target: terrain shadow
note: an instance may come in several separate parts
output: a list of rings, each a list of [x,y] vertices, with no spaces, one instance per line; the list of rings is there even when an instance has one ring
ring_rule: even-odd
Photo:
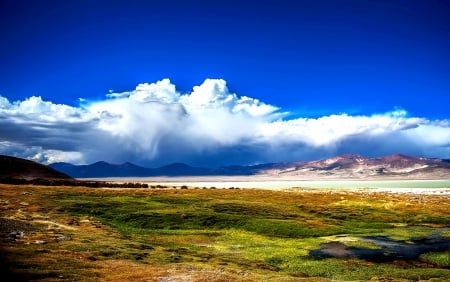
[[[360,247],[354,247],[348,246],[341,242],[335,241],[321,244],[321,248],[309,251],[309,255],[315,258],[321,259],[326,258],[356,258],[378,263],[383,262],[389,262],[397,260],[412,261],[418,261],[420,256],[425,253],[443,251],[448,251],[450,246],[450,239],[437,235],[432,235],[424,237],[412,238],[410,242],[393,240],[383,236],[372,236],[363,238],[363,241],[370,242],[376,245],[380,249],[375,249]]]

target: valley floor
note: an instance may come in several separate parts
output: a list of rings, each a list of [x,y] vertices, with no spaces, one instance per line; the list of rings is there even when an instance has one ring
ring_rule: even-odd
[[[0,268],[2,281],[251,281],[450,281],[450,200],[447,194],[388,193],[369,189],[316,189],[298,188],[279,191],[275,189],[207,189],[182,186],[181,182],[175,188],[165,185],[144,189],[117,189],[22,185],[0,185]]]

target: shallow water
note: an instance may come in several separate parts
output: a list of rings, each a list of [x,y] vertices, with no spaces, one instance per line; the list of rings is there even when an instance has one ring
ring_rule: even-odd
[[[380,249],[371,249],[360,247],[347,247],[344,243],[334,241],[322,244],[320,249],[310,251],[308,255],[318,258],[328,258],[332,257],[339,258],[357,258],[369,261],[378,262],[387,262],[397,260],[415,261],[419,259],[420,255],[429,252],[449,251],[450,239],[435,234],[427,237],[415,238],[411,239],[411,242],[399,241],[393,240],[383,236],[366,237],[361,240],[371,242],[380,247]]]

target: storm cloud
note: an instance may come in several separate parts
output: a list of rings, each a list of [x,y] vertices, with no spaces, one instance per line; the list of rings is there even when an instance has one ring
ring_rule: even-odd
[[[35,96],[19,101],[11,101],[0,95],[0,153],[32,159],[44,163],[66,161],[80,164],[103,160],[115,163],[129,161],[148,166],[164,165],[173,162],[184,162],[194,165],[205,165],[214,166],[234,164],[252,164],[265,162],[319,159],[345,153],[356,153],[368,156],[377,156],[398,153],[420,156],[450,158],[450,122],[446,120],[431,120],[424,117],[411,117],[406,110],[395,109],[389,112],[358,116],[341,113],[314,118],[300,117],[292,118],[289,112],[254,98],[231,93],[224,79],[207,79],[187,93],[180,93],[168,78],[152,83],[141,83],[134,90],[117,93],[109,93],[100,101],[83,100],[76,106],[57,104]]]

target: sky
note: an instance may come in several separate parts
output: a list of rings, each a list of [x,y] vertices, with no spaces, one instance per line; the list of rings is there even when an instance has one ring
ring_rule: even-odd
[[[321,159],[348,153],[374,157],[398,153],[426,157],[450,158],[450,1],[378,0],[303,0],[191,1],[39,0],[2,0],[0,7],[0,153],[29,159],[47,164],[60,161],[84,164],[102,160],[117,163],[130,162],[151,167],[180,162],[201,166],[213,166]]]

